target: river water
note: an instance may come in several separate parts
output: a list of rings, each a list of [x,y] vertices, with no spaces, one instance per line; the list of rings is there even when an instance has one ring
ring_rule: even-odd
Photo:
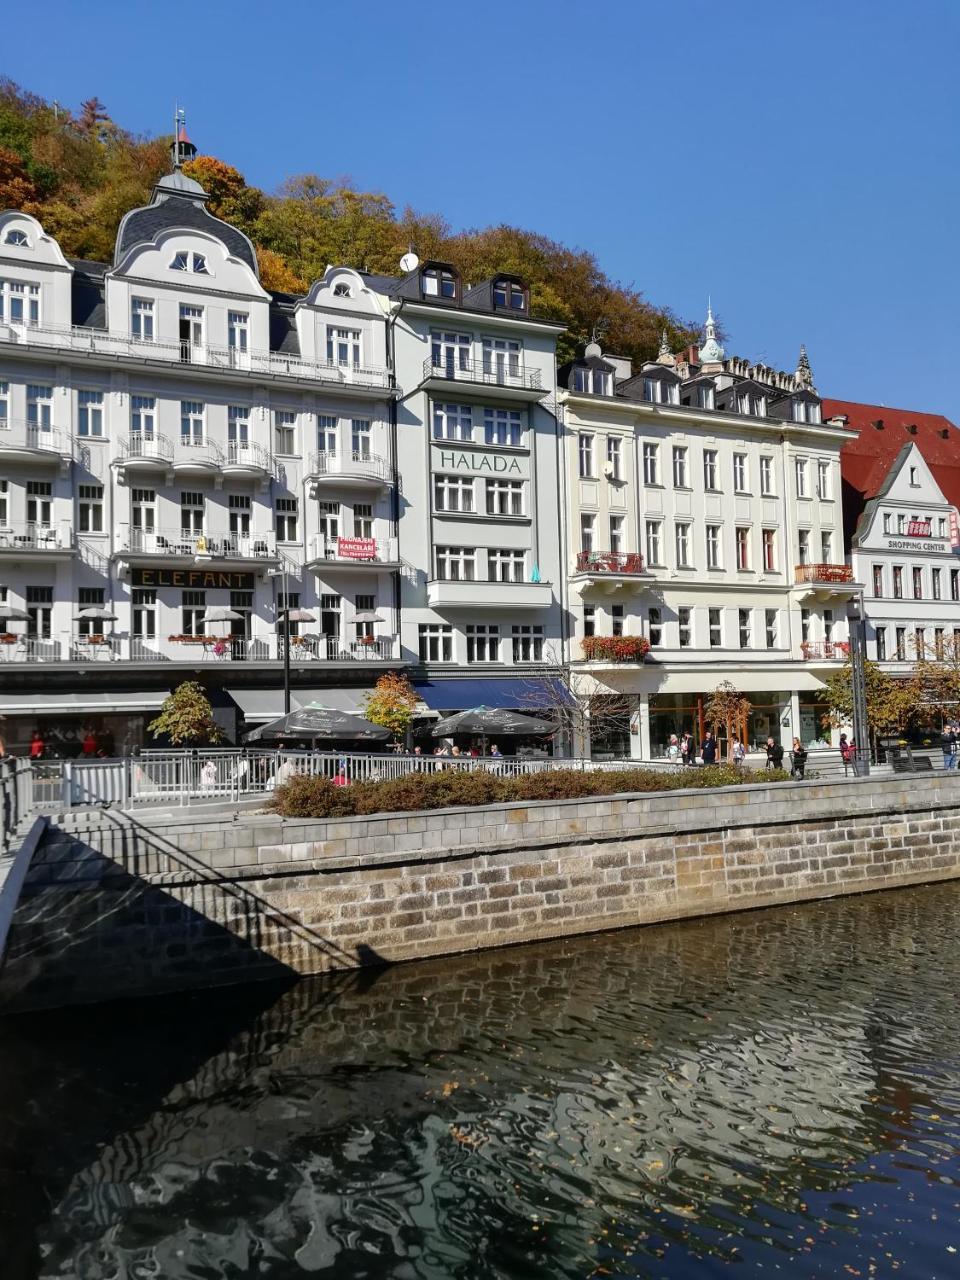
[[[960,1260],[960,885],[947,885],[638,930],[306,982],[23,1017],[0,1023],[0,1278],[66,1277],[97,1280],[335,1277],[345,1280],[547,1280],[724,1275],[958,1277]]]

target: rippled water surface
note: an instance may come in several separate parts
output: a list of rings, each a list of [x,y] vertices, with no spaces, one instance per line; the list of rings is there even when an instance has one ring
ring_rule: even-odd
[[[0,1023],[0,1278],[69,1277],[91,1280],[329,1277],[411,1280],[747,1275],[959,1277],[960,1262],[960,884],[607,935],[298,984],[22,1018]]]

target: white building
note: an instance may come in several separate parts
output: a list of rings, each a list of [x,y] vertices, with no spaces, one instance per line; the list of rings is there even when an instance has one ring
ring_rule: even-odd
[[[647,758],[663,755],[671,734],[691,730],[698,741],[704,734],[703,706],[722,679],[748,695],[753,705],[747,746],[760,748],[770,734],[788,745],[795,734],[809,744],[824,734],[821,692],[827,671],[841,664],[847,637],[845,605],[861,590],[844,558],[839,453],[850,433],[824,422],[804,351],[794,375],[724,357],[708,313],[706,342],[676,357],[666,348],[637,372],[593,344],[558,376],[566,442],[565,481],[568,510],[570,660],[587,692],[629,703],[629,722],[607,727],[599,749]],[[645,661],[615,653],[617,636],[644,636],[651,646]],[[588,637],[608,638],[592,645],[591,660],[585,660],[583,642]]]

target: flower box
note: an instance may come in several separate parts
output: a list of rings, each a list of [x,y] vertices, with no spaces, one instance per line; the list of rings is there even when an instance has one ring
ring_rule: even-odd
[[[588,636],[581,641],[584,657],[589,661],[642,662],[651,648],[647,636]]]
[[[12,644],[16,643],[17,637],[15,634],[9,633],[2,633],[0,636],[0,643],[5,644]]]

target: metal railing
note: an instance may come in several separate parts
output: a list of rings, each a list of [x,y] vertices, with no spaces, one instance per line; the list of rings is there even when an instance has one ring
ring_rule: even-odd
[[[119,441],[119,463],[143,461],[171,463],[173,459],[173,445],[167,436],[151,432],[134,432]]]
[[[835,660],[842,661],[846,659],[849,654],[850,647],[848,641],[838,641],[800,642],[801,657],[805,660]]]
[[[226,532],[199,533],[168,528],[160,529],[131,528],[122,523],[118,528],[118,549],[123,552],[161,556],[187,556],[200,559],[205,558],[239,560],[275,559],[277,555],[274,532],[245,534]]]
[[[307,474],[317,476],[345,477],[381,481],[386,481],[391,477],[387,460],[380,455],[366,454],[361,451],[350,451],[345,453],[325,452],[314,452],[310,454]]]
[[[853,582],[853,568],[845,564],[821,563],[809,563],[795,566],[795,583],[800,584],[840,584]]]
[[[342,567],[384,564],[394,564],[398,562],[397,540],[393,538],[381,539],[350,538],[344,537],[329,538],[322,534],[313,536],[309,539],[307,562],[325,561]]]
[[[629,552],[579,551],[576,558],[576,572],[581,573],[606,574],[638,574],[644,571],[643,557],[640,553]]]
[[[60,640],[52,637],[41,637],[5,632],[0,635],[0,662],[33,662],[37,663],[56,662],[63,660]]]
[[[313,361],[276,352],[240,348],[227,345],[148,339],[132,335],[79,326],[44,324],[0,324],[0,342],[24,346],[40,346],[72,351],[80,354],[101,355],[139,360],[197,364],[214,368],[274,376],[283,375],[331,384],[352,385],[386,388],[389,380],[386,369],[337,364],[327,361]]]
[[[223,449],[215,442],[209,439],[197,440],[188,436],[181,435],[177,440],[174,455],[174,465],[192,463],[220,467],[224,464],[225,458]]]
[[[73,441],[71,433],[54,426],[46,426],[20,419],[0,418],[0,449],[26,449],[43,454],[47,453],[59,457],[72,457]]]
[[[60,663],[129,662],[133,663],[280,662],[283,657],[283,638],[273,635],[251,637],[230,635],[221,627],[197,636],[134,636],[113,634],[108,623],[103,631],[80,635],[73,631],[45,638],[13,632],[0,632],[0,663]],[[388,635],[371,638],[341,638],[315,634],[291,637],[290,658],[294,664],[319,662],[394,661],[398,653],[397,637]]]
[[[440,378],[461,382],[508,387],[526,390],[542,390],[541,370],[537,369],[528,369],[520,363],[509,360],[500,361],[495,359],[477,361],[463,359],[453,354],[451,357],[429,358],[423,362],[423,379]]]
[[[25,522],[0,526],[0,552],[5,550],[24,551],[46,551],[71,550],[75,548],[76,542],[74,531],[69,521],[62,520],[54,524],[49,524]]]
[[[273,473],[273,463],[268,450],[258,443],[250,442],[240,442],[230,441],[227,446],[225,465],[268,473]]]
[[[34,771],[28,761],[2,759],[0,763],[0,852],[5,851],[20,823],[34,811]]]

